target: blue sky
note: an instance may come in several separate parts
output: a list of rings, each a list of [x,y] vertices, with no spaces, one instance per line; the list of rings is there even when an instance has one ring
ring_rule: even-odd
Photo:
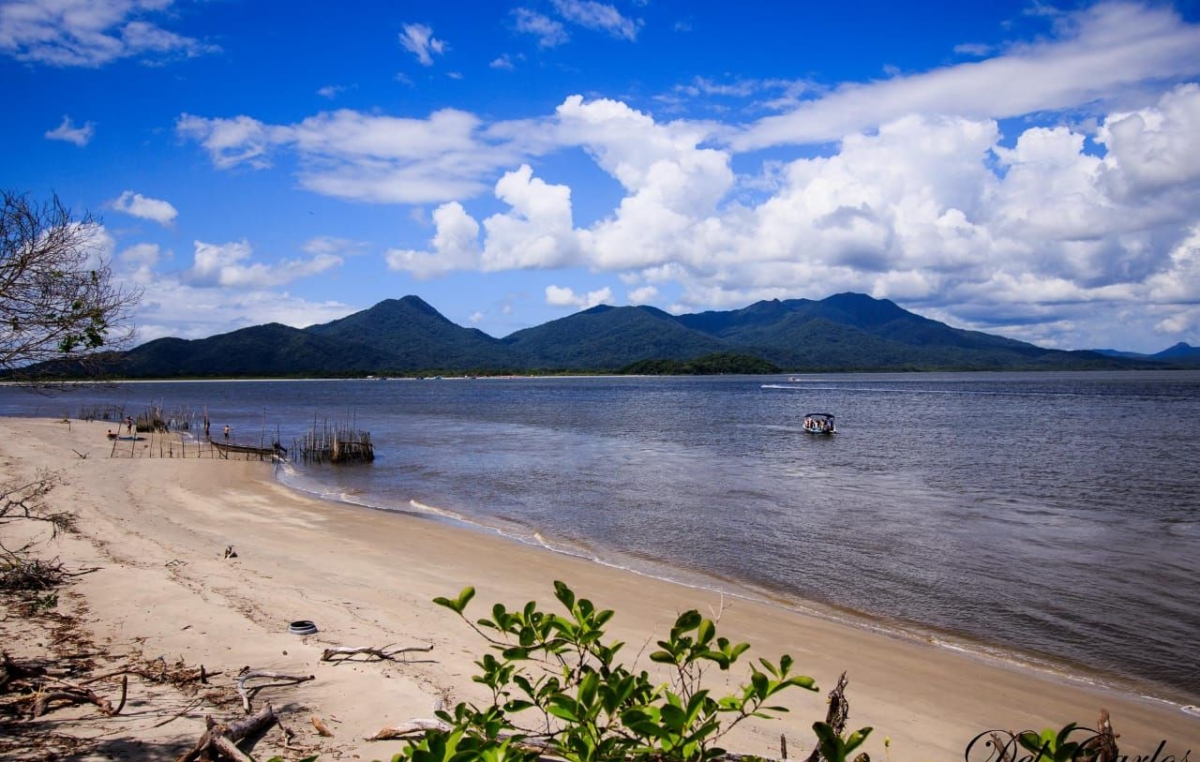
[[[99,217],[93,240],[123,282],[145,289],[136,317],[140,341],[165,336],[196,338],[272,321],[300,327],[341,317],[387,299],[415,293],[454,322],[498,337],[599,304],[649,304],[675,313],[740,308],[761,299],[820,298],[846,290],[867,293],[944,322],[1065,349],[1106,347],[1153,352],[1182,341],[1200,345],[1200,5],[1196,2],[777,2],[534,0],[507,2],[283,2],[279,0],[0,0],[0,84],[4,97],[0,186],[41,200],[55,193],[72,209]]]

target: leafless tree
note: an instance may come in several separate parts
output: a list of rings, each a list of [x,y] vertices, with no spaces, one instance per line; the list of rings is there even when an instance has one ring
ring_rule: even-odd
[[[56,196],[44,204],[30,202],[26,195],[0,190],[0,374],[20,378],[38,373],[49,362],[61,372],[84,373],[88,359],[129,346],[135,334],[129,311],[140,299],[142,291],[115,283],[110,265],[100,248],[100,225],[88,213],[76,221]]]

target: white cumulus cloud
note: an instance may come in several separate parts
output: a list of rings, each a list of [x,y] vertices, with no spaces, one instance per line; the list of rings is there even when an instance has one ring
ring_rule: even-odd
[[[431,242],[431,249],[427,251],[391,249],[386,252],[385,259],[390,269],[398,271],[408,271],[421,278],[431,277],[458,270],[468,270],[478,268],[480,259],[480,246],[478,241],[480,226],[456,201],[438,207],[433,215],[436,232]]]
[[[111,203],[113,209],[139,218],[151,220],[165,226],[169,225],[174,222],[179,214],[173,205],[166,201],[146,197],[132,191],[127,190]]]
[[[610,304],[613,300],[613,295],[610,288],[604,288],[582,294],[578,294],[570,288],[552,285],[545,287],[545,298],[548,305],[556,307],[571,307],[581,309],[586,309],[603,304]]]
[[[573,227],[569,187],[562,185],[551,185],[533,176],[531,167],[523,164],[518,170],[505,174],[496,185],[496,197],[508,205],[512,211],[494,215],[484,221],[487,243],[483,250],[482,265],[487,270],[560,267],[572,263],[578,255],[579,244]]]
[[[188,283],[195,286],[250,288],[261,288],[279,286],[295,280],[323,272],[341,264],[343,259],[339,256],[322,252],[305,259],[283,260],[277,263],[249,262],[253,252],[249,242],[243,240],[224,244],[215,244],[195,240],[193,266],[188,273]]]
[[[94,135],[95,125],[90,121],[77,128],[69,116],[64,116],[60,126],[45,133],[46,139],[59,140],[72,143],[80,147],[86,146]]]
[[[199,142],[217,168],[228,169],[243,165],[262,170],[271,166],[271,153],[288,148],[300,158],[299,181],[306,188],[323,195],[380,203],[424,203],[466,198],[487,190],[485,179],[518,156],[509,141],[484,135],[479,117],[457,109],[441,109],[425,119],[389,117],[344,109],[315,115],[292,125],[269,125],[247,116],[211,119],[184,114],[175,122],[178,135]]]

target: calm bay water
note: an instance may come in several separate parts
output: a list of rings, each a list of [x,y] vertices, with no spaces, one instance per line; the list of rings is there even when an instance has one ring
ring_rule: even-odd
[[[51,398],[0,388],[0,414],[74,417],[85,404],[113,402],[136,414],[153,403],[171,410],[208,408],[215,427],[233,425],[235,440],[281,439],[286,446],[315,422],[351,420],[372,434],[379,458],[371,466],[281,468],[279,477],[297,488],[375,508],[444,517],[642,572],[809,608],[1057,669],[1076,670],[1121,687],[1188,704],[1200,699],[1200,472],[1200,372],[1125,372],[1113,373],[813,375],[768,377],[151,383],[82,390]],[[839,436],[813,439],[800,430],[808,411],[837,413]]]

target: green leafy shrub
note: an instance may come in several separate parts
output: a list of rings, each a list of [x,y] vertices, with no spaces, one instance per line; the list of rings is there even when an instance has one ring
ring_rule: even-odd
[[[616,659],[624,643],[605,640],[605,628],[615,612],[598,609],[561,582],[555,582],[555,597],[566,613],[551,613],[532,601],[515,611],[496,603],[487,617],[471,620],[465,612],[476,591],[468,586],[455,598],[437,598],[434,602],[456,613],[489,644],[491,651],[475,662],[480,670],[474,681],[488,688],[492,699],[482,706],[461,702],[451,711],[438,711],[443,728],[426,731],[394,758],[392,762],[531,762],[543,754],[576,762],[641,760],[699,762],[726,755],[719,742],[735,727],[750,717],[771,718],[789,710],[773,702],[782,692],[794,688],[817,691],[813,678],[793,673],[791,656],[749,664],[749,679],[728,695],[718,696],[702,685],[706,667],[728,671],[750,647],[718,636],[715,623],[693,610],[681,614],[649,659],[664,666],[671,677],[664,683],[654,681],[646,671],[632,671]],[[830,762],[840,762],[868,736],[869,727],[843,738],[826,723],[816,723],[820,749]]]

